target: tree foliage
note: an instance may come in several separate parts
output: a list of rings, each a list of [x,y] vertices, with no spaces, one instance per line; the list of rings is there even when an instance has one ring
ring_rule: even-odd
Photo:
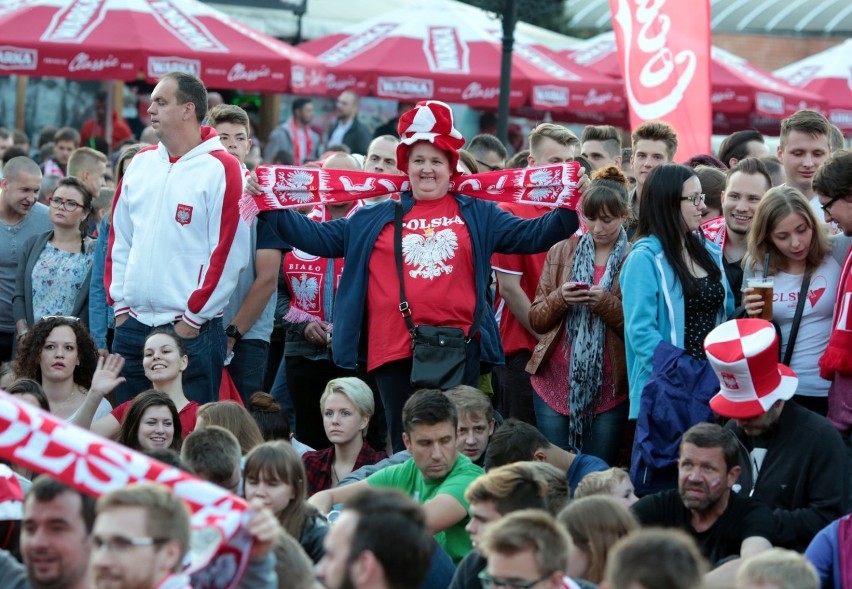
[[[566,15],[566,0],[515,0],[518,20],[560,33],[568,34],[568,19]],[[493,13],[502,18],[509,0],[461,0],[461,1]]]

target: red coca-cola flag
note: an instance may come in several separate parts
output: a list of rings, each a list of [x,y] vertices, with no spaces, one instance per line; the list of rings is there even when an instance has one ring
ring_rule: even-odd
[[[674,1],[658,0],[651,2],[644,0],[610,0],[613,25],[617,41],[630,117],[631,127],[635,128],[645,121],[664,120],[675,128],[678,138],[676,161],[684,161],[696,154],[710,153],[712,116],[710,74],[710,8],[708,0]]]

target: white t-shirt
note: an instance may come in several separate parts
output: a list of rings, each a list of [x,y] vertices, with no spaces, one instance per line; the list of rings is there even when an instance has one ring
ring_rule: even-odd
[[[112,407],[110,403],[105,399],[101,399],[101,400],[95,412],[92,422],[93,423],[97,421],[101,418],[111,413]],[[64,420],[69,423],[73,422],[73,421],[80,409],[78,409]]]
[[[790,367],[795,372],[799,379],[797,395],[827,397],[830,381],[820,378],[818,363],[826,348],[831,332],[835,298],[839,282],[841,267],[832,256],[827,256],[821,265],[812,275],[809,287],[808,299],[804,307]],[[773,296],[773,318],[781,328],[782,336],[781,358],[783,358],[789,338],[802,284],[803,275],[795,275],[779,272],[775,277]]]

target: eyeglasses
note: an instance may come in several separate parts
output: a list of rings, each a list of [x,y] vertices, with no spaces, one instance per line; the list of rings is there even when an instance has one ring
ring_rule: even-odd
[[[478,165],[487,169],[490,171],[500,171],[504,168],[501,166],[493,166],[486,163],[480,160],[476,159],[475,161],[479,164]]]
[[[510,579],[502,579],[489,576],[485,570],[477,574],[483,589],[499,589],[503,588],[510,589],[530,589],[539,583],[545,580],[551,576],[553,572],[543,575],[537,579],[529,581]]]
[[[825,214],[831,215],[831,213],[830,209],[833,205],[836,202],[842,198],[838,197],[834,197],[836,198],[831,198],[827,203],[820,205],[822,210]]]
[[[45,316],[41,316],[40,321],[48,320],[53,319],[62,319],[75,322],[79,322],[80,320],[79,318],[74,316],[54,315],[49,315]]]
[[[142,537],[127,537],[117,536],[109,538],[102,538],[98,536],[93,536],[93,546],[96,551],[104,549],[108,552],[115,553],[125,553],[136,547],[149,546],[166,543],[170,540],[164,538]]]
[[[705,194],[701,193],[696,193],[689,195],[680,197],[682,201],[691,201],[693,205],[697,207],[705,201]]]
[[[85,206],[71,199],[64,200],[58,197],[52,197],[49,201],[50,205],[54,208],[63,208],[65,211],[70,212],[76,211],[78,207],[83,209],[87,208]]]

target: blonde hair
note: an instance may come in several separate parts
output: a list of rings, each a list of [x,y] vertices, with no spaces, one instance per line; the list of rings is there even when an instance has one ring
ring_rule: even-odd
[[[801,192],[791,186],[780,186],[770,189],[761,199],[754,216],[748,235],[747,262],[752,271],[763,262],[765,254],[769,253],[769,271],[771,276],[782,270],[783,255],[774,244],[772,234],[778,224],[790,214],[800,214],[812,231],[813,235],[806,259],[806,274],[810,274],[819,267],[830,252],[830,245],[827,227],[820,223],[808,201]]]
[[[541,123],[532,130],[529,135],[529,143],[530,151],[535,153],[539,145],[543,139],[547,138],[551,139],[564,146],[579,145],[579,138],[570,130],[563,126],[551,123]]]
[[[334,393],[338,393],[346,396],[355,407],[362,417],[372,417],[375,411],[375,403],[373,393],[369,386],[361,379],[354,377],[344,377],[333,379],[328,382],[324,391],[320,399],[320,409],[324,412],[325,408],[325,404],[330,395]]]
[[[529,550],[533,551],[539,574],[549,575],[557,571],[566,571],[572,545],[571,540],[566,531],[556,523],[553,517],[545,511],[533,509],[526,509],[511,513],[489,526],[479,541],[479,547],[486,559],[493,553],[510,555]]]
[[[800,554],[789,550],[778,548],[773,548],[743,562],[736,576],[736,587],[747,587],[753,584],[769,584],[780,589],[818,589],[820,585],[819,577],[813,565]]]
[[[607,495],[611,494],[614,488],[624,481],[630,479],[626,470],[617,467],[613,467],[603,471],[592,472],[583,477],[576,489],[573,497],[577,499],[594,495]]]
[[[242,455],[245,456],[253,448],[263,443],[264,439],[257,424],[245,408],[234,401],[222,401],[204,404],[197,409],[197,418],[203,419],[205,427],[212,425],[220,426],[234,434],[239,442]]]
[[[595,495],[572,501],[557,517],[557,521],[565,528],[571,537],[575,548],[581,550],[588,558],[588,568],[583,578],[597,585],[602,581],[610,549],[618,540],[639,528],[639,522],[623,504],[616,499],[607,495]]]
[[[110,510],[127,507],[139,507],[145,510],[146,533],[154,538],[178,541],[181,551],[181,558],[176,559],[172,572],[176,572],[182,568],[184,555],[189,551],[190,529],[190,512],[183,500],[165,486],[151,483],[139,483],[107,493],[98,499],[96,505],[97,518]]]

